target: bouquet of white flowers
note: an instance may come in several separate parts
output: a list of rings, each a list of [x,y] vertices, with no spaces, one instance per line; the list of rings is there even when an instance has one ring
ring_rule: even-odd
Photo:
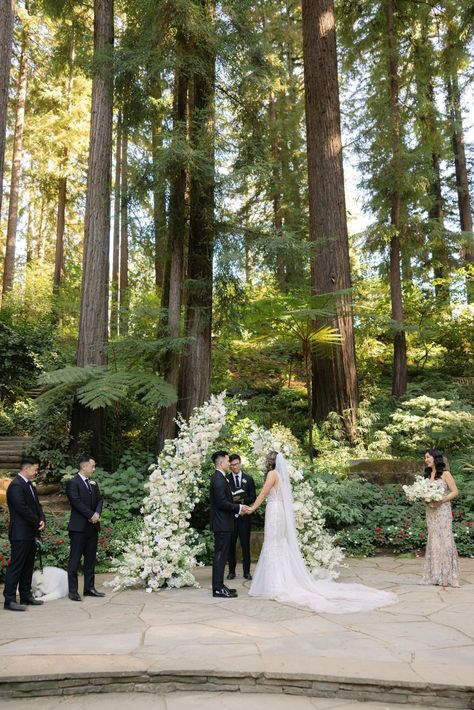
[[[441,501],[444,496],[444,493],[440,487],[433,481],[428,478],[424,478],[423,476],[416,476],[415,481],[411,486],[403,485],[402,487],[408,500],[412,501],[423,500],[427,503],[435,501]]]

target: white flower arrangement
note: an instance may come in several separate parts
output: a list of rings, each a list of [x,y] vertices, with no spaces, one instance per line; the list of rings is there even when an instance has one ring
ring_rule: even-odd
[[[439,486],[428,478],[424,478],[423,476],[416,476],[415,481],[411,486],[403,485],[402,487],[408,500],[413,501],[422,500],[427,503],[436,501],[440,501],[444,498],[444,493],[440,486]]]
[[[191,528],[189,522],[193,509],[208,486],[208,482],[202,469],[207,455],[217,440],[226,421],[225,392],[210,398],[209,402],[195,409],[188,422],[178,419],[179,433],[175,440],[167,440],[147,483],[148,493],[142,505],[143,525],[137,541],[131,544],[121,560],[115,560],[114,569],[116,576],[108,585],[115,589],[144,587],[148,594],[166,585],[170,587],[198,586],[192,571],[198,564],[196,558],[201,548],[196,531]],[[304,558],[311,571],[320,574],[322,567],[331,576],[337,576],[333,568],[343,560],[342,550],[334,545],[333,539],[324,529],[324,519],[320,516],[320,502],[315,500],[309,484],[305,482],[299,466],[302,456],[297,440],[286,428],[276,425],[269,431],[255,427],[251,437],[255,454],[262,469],[267,452],[277,450],[285,456],[293,486],[295,505],[295,518]]]

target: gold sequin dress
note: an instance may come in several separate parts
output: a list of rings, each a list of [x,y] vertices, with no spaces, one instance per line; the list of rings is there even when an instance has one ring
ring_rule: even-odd
[[[424,564],[424,574],[421,584],[430,585],[450,586],[455,587],[459,586],[459,561],[452,528],[452,520],[451,503],[447,502],[435,507],[426,506],[426,518],[428,533]],[[434,483],[442,488],[444,496],[449,492],[448,486],[442,478],[434,479]]]

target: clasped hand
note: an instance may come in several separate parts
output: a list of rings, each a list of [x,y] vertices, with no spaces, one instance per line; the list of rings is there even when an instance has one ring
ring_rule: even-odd
[[[88,520],[93,524],[94,524],[98,522],[100,518],[99,514],[96,511],[91,518]]]
[[[253,509],[250,507],[246,505],[243,505],[241,506],[240,515],[247,515],[253,513]]]

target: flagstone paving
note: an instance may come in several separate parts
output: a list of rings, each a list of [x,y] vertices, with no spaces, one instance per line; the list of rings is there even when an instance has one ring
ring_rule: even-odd
[[[461,564],[462,586],[458,589],[418,586],[421,576],[421,560],[378,557],[369,559],[349,559],[341,572],[340,581],[355,581],[396,592],[400,600],[398,604],[371,612],[338,615],[316,614],[307,610],[247,596],[248,582],[239,577],[232,583],[239,591],[238,599],[214,599],[210,593],[210,568],[200,568],[196,573],[201,589],[163,590],[153,595],[141,590],[107,591],[104,599],[85,598],[80,604],[66,598],[31,609],[22,614],[0,611],[0,678],[24,676],[38,677],[56,673],[89,673],[101,671],[149,673],[182,671],[298,674],[417,683],[448,683],[455,688],[474,685],[474,560],[464,558]],[[111,576],[99,575],[96,586],[100,586]]]

